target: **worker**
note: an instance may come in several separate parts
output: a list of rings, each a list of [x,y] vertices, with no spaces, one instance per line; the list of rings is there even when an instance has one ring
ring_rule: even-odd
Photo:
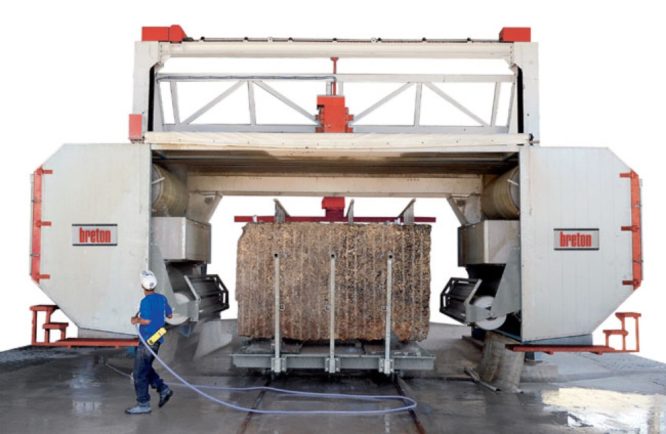
[[[139,333],[155,354],[157,354],[160,346],[164,340],[163,335],[165,331],[165,318],[172,318],[172,309],[164,295],[156,293],[157,279],[151,271],[143,271],[140,275],[140,283],[144,293],[144,297],[141,301],[139,311],[135,316],[131,317],[131,324],[139,326]],[[137,404],[125,410],[126,413],[134,415],[151,413],[149,386],[155,389],[159,394],[159,408],[163,407],[173,395],[173,391],[168,386],[159,376],[152,366],[154,358],[145,345],[140,341],[135,354],[133,375]]]

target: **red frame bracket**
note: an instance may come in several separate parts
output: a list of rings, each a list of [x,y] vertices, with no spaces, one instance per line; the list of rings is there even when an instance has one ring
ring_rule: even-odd
[[[128,137],[130,141],[134,142],[143,140],[143,129],[142,114],[129,114],[128,125]]]
[[[149,41],[164,42],[179,43],[183,41],[187,36],[183,29],[180,25],[172,25],[167,27],[161,26],[148,26],[142,27],[142,41]]]
[[[53,170],[48,170],[40,166],[33,174],[32,205],[31,254],[31,263],[30,274],[33,280],[38,284],[42,280],[51,278],[49,274],[42,274],[40,269],[41,255],[41,227],[49,227],[53,224],[49,221],[42,220],[43,175],[53,174]]]
[[[618,312],[614,315],[621,321],[621,329],[613,329],[603,330],[605,337],[605,345],[591,345],[587,346],[575,345],[535,345],[527,344],[507,345],[508,349],[515,352],[543,352],[548,354],[552,354],[560,352],[587,352],[601,355],[607,353],[636,353],[640,351],[640,342],[639,319],[642,314],[635,312]],[[627,337],[629,333],[626,328],[626,318],[631,318],[635,320],[635,346],[632,350],[627,348]],[[622,349],[617,349],[609,345],[611,336],[622,336]]]
[[[60,308],[55,305],[36,305],[30,307],[32,314],[32,330],[31,345],[42,347],[63,347],[67,348],[80,347],[111,347],[115,348],[126,347],[136,347],[138,344],[138,339],[113,339],[75,338],[66,338],[66,330],[69,324],[65,322],[52,322],[51,319],[53,313]],[[38,316],[39,312],[44,312],[46,316],[43,326],[44,336],[42,341],[38,341],[37,336]],[[50,334],[51,330],[56,330],[60,332],[60,339],[52,342]]]
[[[500,30],[499,37],[500,42],[531,42],[531,27],[505,27]]]
[[[316,129],[316,132],[325,133],[351,133],[353,130],[349,123],[353,118],[345,104],[345,97],[337,95],[319,95],[317,98],[317,108],[319,113],[316,117],[320,124]]]
[[[621,231],[628,231],[632,232],[632,279],[623,281],[623,285],[629,285],[633,286],[634,290],[639,288],[643,279],[643,265],[642,242],[642,221],[641,192],[640,177],[634,170],[620,174],[620,178],[626,178],[630,180],[631,204],[631,226],[621,226]]]

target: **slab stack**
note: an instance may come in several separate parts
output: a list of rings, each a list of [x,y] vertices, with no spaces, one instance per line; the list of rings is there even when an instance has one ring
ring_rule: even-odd
[[[331,252],[336,254],[335,337],[341,341],[361,340],[368,341],[384,339],[388,253],[393,253],[392,318],[392,332],[402,341],[421,341],[427,337],[429,322],[430,275],[430,226],[424,225],[316,223],[250,223],[245,226],[238,245],[236,291],[236,298],[239,307],[238,320],[238,335],[254,338],[272,338],[274,334],[274,253],[280,256],[281,334],[283,338],[301,341],[321,341],[329,339],[329,285]]]

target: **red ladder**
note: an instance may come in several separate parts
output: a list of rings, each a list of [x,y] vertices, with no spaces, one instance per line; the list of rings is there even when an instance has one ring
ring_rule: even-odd
[[[137,339],[107,339],[85,338],[66,338],[66,330],[69,325],[69,322],[57,322],[51,321],[51,317],[54,312],[59,309],[57,305],[37,305],[29,307],[32,313],[32,337],[31,346],[54,347],[64,347],[68,348],[77,347],[134,347],[138,345]],[[38,318],[39,312],[45,312],[46,318],[42,328],[44,331],[44,337],[43,341],[37,341]],[[51,330],[56,330],[60,331],[60,339],[52,342],[50,334]]]
[[[52,322],[51,319],[52,314],[59,308],[54,305],[36,305],[30,307],[32,314],[32,338],[31,345],[36,346],[49,346],[51,342],[50,334],[51,330],[60,330],[60,340],[64,340],[66,337],[66,330],[69,324],[66,322]],[[46,315],[46,319],[42,327],[44,331],[44,338],[42,342],[37,341],[37,331],[38,313],[44,311]]]
[[[614,315],[621,321],[621,329],[609,329],[603,330],[605,337],[605,345],[537,345],[525,344],[507,345],[507,348],[515,352],[543,352],[548,354],[552,354],[558,352],[588,352],[600,355],[606,353],[632,353],[640,351],[639,327],[639,319],[642,314],[635,312],[618,312]],[[635,348],[631,349],[627,349],[627,337],[629,333],[626,328],[626,318],[633,318],[635,321]],[[610,346],[610,338],[617,335],[622,337],[622,349],[617,349]]]
[[[622,350],[617,350],[623,352],[640,352],[639,325],[639,319],[642,314],[635,312],[619,312],[614,315],[621,321],[621,329],[609,329],[603,330],[605,337],[605,343],[607,347],[610,347],[610,337],[614,335],[622,336]],[[633,318],[635,321],[635,348],[632,350],[627,350],[626,339],[629,333],[626,329],[626,318]]]

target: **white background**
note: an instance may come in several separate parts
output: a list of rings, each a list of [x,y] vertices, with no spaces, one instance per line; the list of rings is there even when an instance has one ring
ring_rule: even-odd
[[[133,42],[140,38],[141,25],[181,24],[189,35],[229,37],[247,36],[431,38],[495,38],[502,26],[532,26],[532,39],[540,43],[541,136],[543,145],[608,146],[643,177],[645,283],[620,310],[642,311],[642,355],[666,362],[662,319],[666,295],[660,272],[664,237],[664,103],[666,96],[664,56],[666,43],[663,11],[658,2],[639,1],[615,3],[606,1],[558,1],[546,6],[534,1],[404,2],[339,1],[333,2],[302,1],[234,2],[159,1],[151,2],[4,2],[0,8],[0,27],[3,37],[0,65],[0,97],[2,213],[0,263],[0,350],[29,344],[30,305],[50,302],[28,277],[30,214],[30,173],[64,142],[125,142],[132,100]],[[231,222],[234,214],[271,214],[271,199],[224,198],[213,220],[214,265],[210,269],[219,273],[232,289],[235,269],[235,245],[241,227]],[[463,275],[455,266],[455,222],[444,201],[419,201],[416,213],[436,216],[440,220],[433,230],[432,289],[437,295],[450,275]],[[357,200],[356,215],[396,214],[406,200]],[[320,214],[320,199],[286,199],[282,201],[293,214]],[[444,322],[433,301],[433,320]],[[601,328],[615,327],[612,319]]]

